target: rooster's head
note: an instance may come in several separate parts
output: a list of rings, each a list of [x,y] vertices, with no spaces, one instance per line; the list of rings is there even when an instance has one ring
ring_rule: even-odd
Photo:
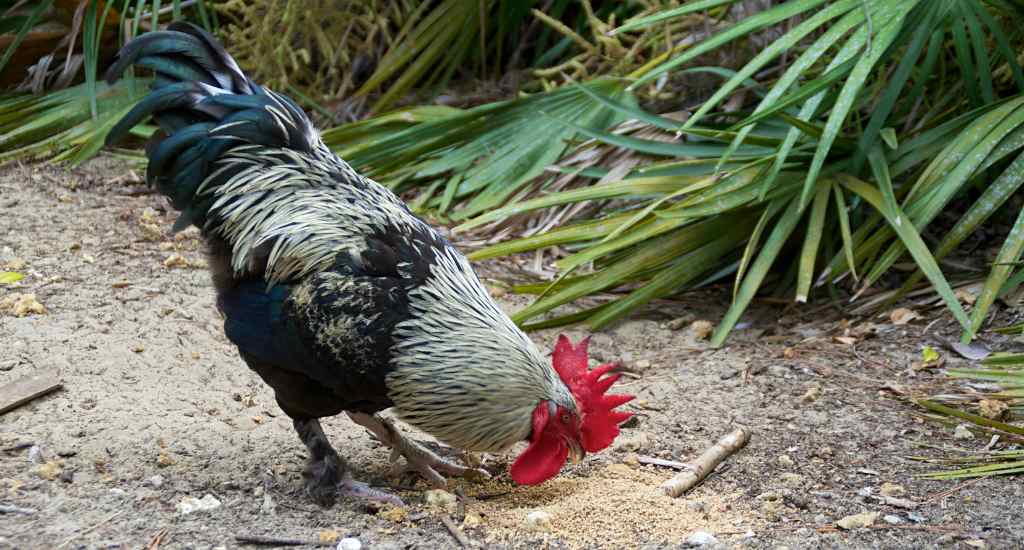
[[[588,338],[574,346],[566,336],[561,335],[555,347],[552,356],[552,365],[561,380],[571,392],[575,401],[575,408],[562,406],[550,401],[542,401],[534,410],[532,416],[532,429],[529,446],[515,461],[510,470],[511,477],[519,484],[538,484],[557,475],[569,456],[576,462],[588,452],[596,452],[608,447],[619,433],[619,424],[630,417],[631,413],[615,411],[615,408],[633,399],[632,395],[606,395],[607,391],[622,375],[614,372],[618,365],[608,364],[588,369]]]

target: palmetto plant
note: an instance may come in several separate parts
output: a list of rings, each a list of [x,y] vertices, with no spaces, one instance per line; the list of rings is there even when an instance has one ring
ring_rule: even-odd
[[[961,389],[916,402],[927,411],[924,417],[950,427],[964,422],[974,432],[986,438],[994,437],[1007,443],[1017,443],[1018,449],[979,452],[963,451],[958,456],[938,458],[914,457],[919,460],[943,465],[952,469],[928,473],[923,476],[934,479],[950,479],[1024,473],[1024,452],[1018,448],[1024,441],[1024,428],[1015,424],[1024,414],[1024,355],[1012,353],[996,353],[986,358],[978,367],[966,369],[951,369],[950,374],[961,382]],[[1017,333],[1021,327],[1015,327]]]
[[[592,148],[594,157],[625,150],[643,158],[624,173],[613,164],[587,166],[576,177],[598,183],[546,193],[543,183],[559,181],[547,174],[531,196],[477,216],[460,226],[464,230],[534,210],[601,201],[602,207],[557,228],[480,249],[473,257],[483,258],[557,245],[566,252],[554,263],[562,272],[554,281],[517,288],[541,296],[515,318],[531,327],[583,321],[599,329],[652,300],[730,276],[735,280],[733,302],[712,338],[720,345],[765,282],[803,302],[815,287],[849,281],[856,294],[872,287],[901,258],[909,254],[920,270],[905,283],[907,290],[926,277],[970,338],[978,331],[994,298],[1012,272],[1024,245],[1024,223],[1019,218],[1005,242],[970,316],[963,309],[937,263],[1006,203],[1024,180],[1024,76],[1017,56],[1024,41],[1013,21],[1024,13],[1019,2],[854,0],[797,0],[770,7],[633,73],[619,98],[580,86],[595,111],[609,109],[631,121],[612,130],[596,130],[548,112],[523,113],[539,124],[559,123],[591,139],[567,151],[568,157]],[[782,25],[790,29],[735,71],[718,70],[725,82],[683,121],[639,110],[629,98],[655,92],[660,80],[710,52],[762,30]],[[654,27],[705,10],[720,9],[733,1],[699,1],[625,23],[616,34]],[[628,289],[628,294],[593,308],[537,321],[541,315],[584,296],[612,289]],[[938,214],[956,203],[965,212],[931,249],[923,237]],[[409,143],[417,142],[417,126],[403,131]],[[485,170],[492,159],[474,165],[472,170]],[[460,177],[459,171],[439,174],[443,178]],[[427,178],[429,188],[442,180]]]
[[[146,81],[131,78],[110,87],[100,81],[103,62],[111,57],[124,40],[169,20],[181,18],[186,10],[206,26],[212,25],[213,17],[203,0],[174,0],[167,2],[156,0],[42,0],[38,2],[0,0],[0,44],[5,46],[0,63],[0,71],[9,85],[27,77],[18,90],[0,95],[0,163],[15,159],[54,157],[58,160],[82,161],[99,151],[108,130],[146,91]],[[142,127],[134,131],[144,137],[152,130]]]
[[[750,3],[733,0],[522,3],[447,0],[433,3],[403,2],[375,69],[356,92],[372,99],[375,117],[327,130],[325,140],[361,170],[413,198],[413,206],[484,244],[472,253],[478,259],[537,250],[552,278],[513,287],[538,298],[515,317],[529,328],[580,322],[603,328],[652,301],[708,284],[732,281],[733,303],[712,337],[720,345],[756,295],[767,290],[803,303],[817,289],[849,288],[854,299],[872,291],[900,259],[911,258],[918,270],[903,281],[902,293],[930,283],[962,326],[965,340],[978,332],[995,297],[1023,279],[1016,266],[1024,246],[1024,221],[1015,221],[971,311],[964,311],[939,263],[1004,208],[1024,181],[1024,77],[1020,61],[1024,4],[1018,0],[800,0]],[[52,115],[54,104],[88,116],[90,129],[103,133],[103,120],[132,102],[137,88],[106,90],[85,71],[89,112],[78,93],[64,98],[9,98],[0,104],[0,154],[10,159],[12,145],[37,154],[53,150],[79,160],[96,150],[98,134],[77,131],[71,152],[60,139],[41,146],[39,139],[55,122],[78,118]],[[435,92],[454,75],[477,78],[515,68],[511,44],[524,37],[519,66],[527,68],[519,97],[462,109],[430,104],[385,112],[417,88]],[[127,2],[118,13],[122,22],[162,11],[158,2]],[[687,82],[717,80],[714,92],[704,100],[686,98]],[[616,299],[563,311],[583,297],[610,292]],[[25,129],[14,113],[26,105],[37,112]],[[959,215],[951,227],[935,225],[940,213],[952,209]],[[472,46],[451,29],[471,26]],[[94,24],[85,43],[96,44],[102,25]],[[101,21],[104,7],[91,0],[93,21]]]

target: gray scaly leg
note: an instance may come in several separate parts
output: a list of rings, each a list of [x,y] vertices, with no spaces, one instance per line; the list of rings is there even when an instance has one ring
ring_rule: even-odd
[[[403,506],[401,499],[388,493],[370,488],[367,484],[354,480],[347,464],[331,446],[318,420],[314,419],[293,419],[293,424],[300,438],[310,453],[309,461],[303,473],[306,489],[311,498],[319,505],[329,508],[335,503],[338,494],[355,498],[380,501]]]
[[[377,415],[348,412],[348,416],[356,423],[365,427],[384,444],[392,449],[391,461],[396,461],[400,455],[406,458],[406,463],[402,471],[413,471],[419,473],[434,487],[443,489],[447,487],[447,481],[438,471],[451,475],[472,478],[490,478],[489,473],[482,469],[463,467],[442,458],[418,443],[402,435],[390,420]]]

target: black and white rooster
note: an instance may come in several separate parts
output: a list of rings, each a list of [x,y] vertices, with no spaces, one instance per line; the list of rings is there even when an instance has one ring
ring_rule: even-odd
[[[445,238],[416,216],[388,189],[360,175],[327,148],[303,111],[291,100],[251,81],[214,37],[192,24],[174,23],[167,30],[147,33],[125,45],[107,77],[113,83],[130,64],[155,71],[153,90],[110,131],[110,144],[151,115],[161,130],[147,146],[147,179],[181,211],[175,230],[196,224],[208,245],[211,270],[227,337],[238,347],[241,357],[275,392],[277,400],[308,449],[307,489],[316,502],[329,507],[339,494],[395,501],[394,497],[354,480],[345,462],[329,444],[318,419],[346,412],[436,486],[445,486],[443,474],[464,475],[475,471],[446,460],[404,436],[378,412],[391,407],[399,418],[447,443],[464,450],[498,452],[526,439],[530,443],[509,469],[516,483],[537,484],[557,474],[571,452],[574,459],[609,446],[628,414],[612,410],[632,397],[604,394],[618,377],[609,365],[588,370],[586,346],[561,338],[550,361],[496,305],[463,256]]]

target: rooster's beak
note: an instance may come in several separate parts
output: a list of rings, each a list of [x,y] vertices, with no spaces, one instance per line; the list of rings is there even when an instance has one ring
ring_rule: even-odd
[[[577,464],[582,461],[586,454],[579,441],[569,438],[567,442],[569,449],[569,458],[573,464]]]

